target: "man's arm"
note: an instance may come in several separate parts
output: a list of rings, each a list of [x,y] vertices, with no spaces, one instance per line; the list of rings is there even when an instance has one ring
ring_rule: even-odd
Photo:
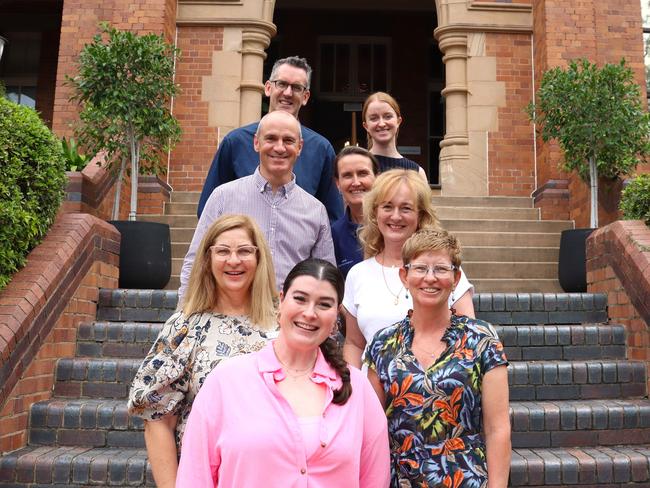
[[[318,188],[315,197],[324,204],[327,211],[330,222],[338,220],[343,214],[343,201],[334,181],[334,169],[333,167],[335,156],[334,150],[328,141],[324,153],[324,162]]]
[[[208,229],[212,224],[223,212],[221,203],[224,198],[221,191],[213,191],[206,204],[203,212],[200,217],[189,248],[183,263],[180,276],[180,287],[178,291],[178,309],[183,308],[183,297],[187,289],[196,253],[204,236]]]
[[[204,184],[197,208],[197,217],[201,217],[202,213],[207,202],[214,189],[223,184],[235,179],[230,138],[227,135],[221,142],[213,159]]]

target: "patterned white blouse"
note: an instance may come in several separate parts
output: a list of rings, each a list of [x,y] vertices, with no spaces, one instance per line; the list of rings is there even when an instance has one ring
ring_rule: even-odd
[[[207,312],[186,317],[180,310],[168,319],[139,369],[132,383],[128,402],[129,412],[146,420],[156,420],[167,414],[177,415],[176,440],[179,455],[184,430],[194,399],[206,377],[219,362],[230,357],[257,351],[263,348],[268,340],[277,336],[277,331],[265,331],[250,322],[248,316],[229,316]]]

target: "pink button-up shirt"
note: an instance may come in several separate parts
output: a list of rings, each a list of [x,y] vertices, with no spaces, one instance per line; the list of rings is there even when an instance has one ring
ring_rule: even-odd
[[[216,486],[220,488],[274,487],[347,488],[385,488],[390,484],[389,453],[386,417],[374,391],[368,381],[359,370],[350,367],[353,393],[344,405],[332,404],[333,390],[340,387],[341,381],[319,351],[311,380],[328,386],[319,432],[321,448],[307,458],[301,429],[295,414],[276,386],[276,382],[284,379],[284,374],[270,344],[259,352],[232,358],[222,363],[209,375],[194,402],[184,436],[176,487],[202,488]]]

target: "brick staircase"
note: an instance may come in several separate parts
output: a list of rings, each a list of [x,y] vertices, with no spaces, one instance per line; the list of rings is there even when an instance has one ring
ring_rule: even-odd
[[[560,292],[557,274],[560,232],[573,226],[569,221],[541,221],[538,209],[533,208],[532,198],[514,197],[445,197],[434,195],[433,200],[444,227],[454,233],[460,240],[463,246],[463,267],[478,292]],[[170,202],[165,204],[164,215],[143,216],[138,218],[169,224],[171,228],[172,248],[172,276],[167,289],[177,289],[180,283],[179,276],[182,263],[197,224],[196,209],[199,193],[173,191]]]
[[[644,363],[626,360],[625,329],[620,325],[606,325],[605,295],[585,294],[520,294],[480,293],[473,298],[478,315],[496,325],[511,363],[509,370],[513,451],[511,486],[578,487],[650,486],[650,402],[646,398],[646,372]],[[29,446],[0,458],[0,487],[153,486],[153,478],[147,464],[142,435],[142,421],[128,416],[125,403],[130,381],[164,321],[172,312],[176,303],[176,293],[172,291],[101,290],[96,322],[81,325],[78,332],[76,357],[59,359],[53,399],[32,405],[29,432]]]

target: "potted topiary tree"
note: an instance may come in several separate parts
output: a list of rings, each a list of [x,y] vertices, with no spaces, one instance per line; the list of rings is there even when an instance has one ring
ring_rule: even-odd
[[[529,116],[536,124],[544,141],[556,140],[564,154],[562,169],[569,172],[575,170],[590,187],[590,228],[569,230],[562,233],[560,246],[559,281],[565,291],[586,291],[585,243],[588,236],[598,225],[598,178],[603,177],[613,179],[623,174],[628,174],[637,166],[639,159],[650,153],[650,117],[643,107],[638,86],[635,81],[633,72],[622,59],[619,64],[606,64],[602,67],[583,59],[571,61],[567,68],[555,67],[543,75],[535,102],[528,106]]]
[[[112,222],[122,234],[120,254],[120,286],[132,288],[163,288],[168,281],[171,273],[171,258],[169,228],[166,224],[147,222],[136,222],[137,208],[138,176],[142,174],[164,174],[166,167],[160,160],[180,137],[180,126],[170,110],[172,97],[179,91],[174,81],[174,67],[178,50],[166,42],[161,35],[150,34],[141,36],[131,32],[118,30],[103,22],[102,33],[95,36],[92,42],[84,46],[80,54],[78,75],[68,78],[68,83],[75,89],[71,99],[81,104],[80,121],[76,131],[82,145],[94,154],[105,150],[111,168],[118,173]],[[130,175],[131,187],[129,221],[117,221],[122,180]]]

